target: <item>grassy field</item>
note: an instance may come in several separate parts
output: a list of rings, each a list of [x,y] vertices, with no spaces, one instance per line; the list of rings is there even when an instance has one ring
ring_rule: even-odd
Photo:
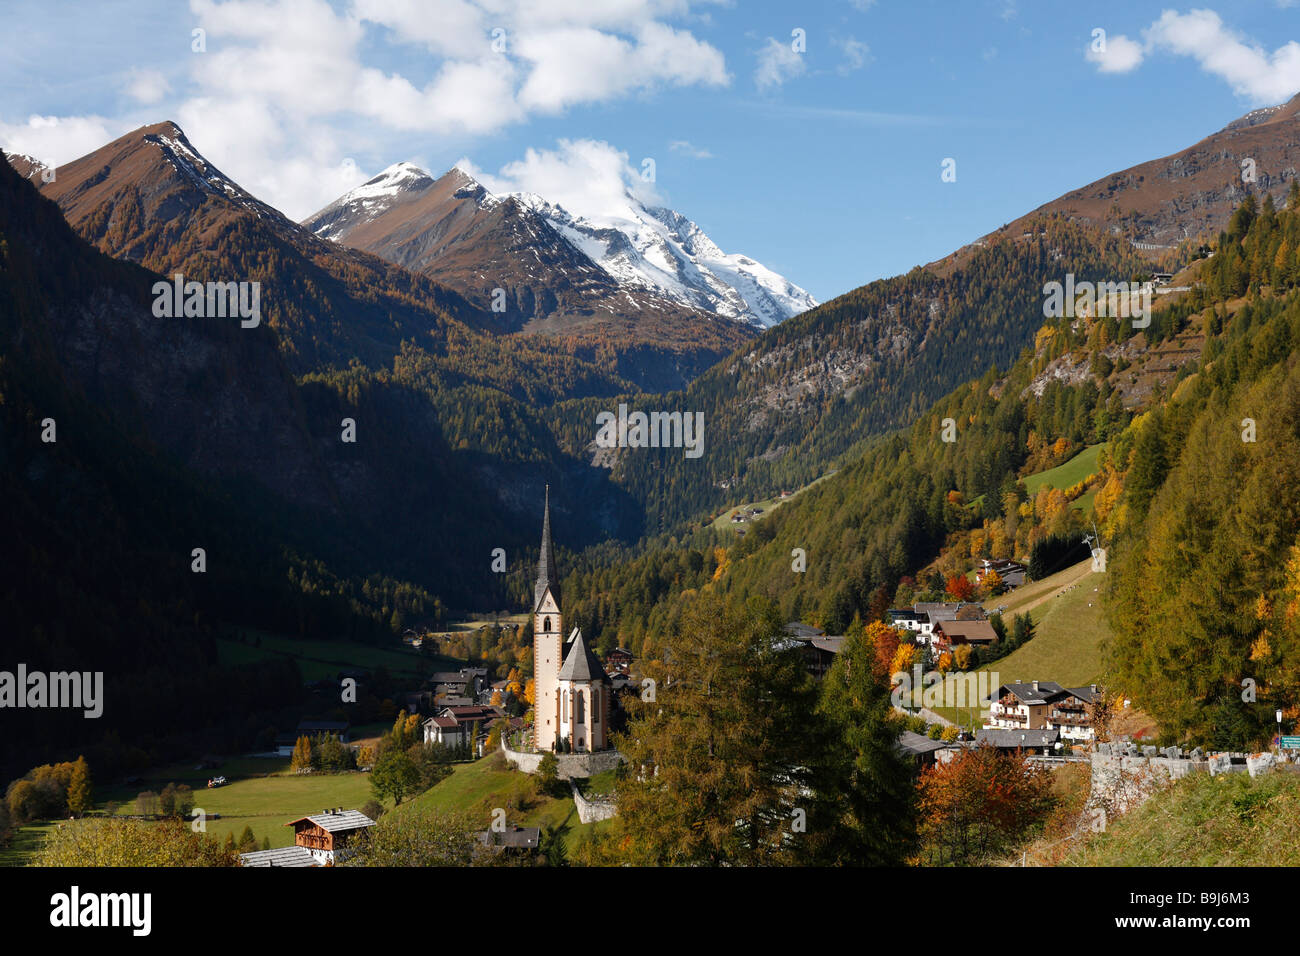
[[[999,672],[1003,682],[1018,680],[1050,680],[1071,688],[1095,682],[1101,673],[1100,640],[1109,634],[1102,607],[1100,589],[1102,576],[1088,572],[1068,589],[1029,611],[1035,623],[1035,637],[1006,657],[980,669]]]
[[[284,825],[297,818],[337,806],[356,810],[373,798],[369,775],[360,773],[299,775],[288,773],[288,758],[242,758],[231,760],[216,769],[196,770],[193,765],[177,765],[150,772],[132,784],[95,789],[96,812],[103,812],[108,801],[116,804],[119,813],[133,813],[136,794],[148,790],[159,792],[167,783],[188,784],[194,792],[194,804],[208,815],[220,814],[220,819],[207,818],[207,834],[223,843],[229,832],[238,838],[246,825],[252,828],[259,844],[268,836],[272,847],[293,845],[293,830]],[[11,846],[0,853],[0,865],[25,865],[52,823],[46,823],[20,828]],[[227,785],[207,790],[207,778],[223,774],[230,781]]]
[[[747,518],[747,524],[764,517],[777,507],[792,500],[805,490],[812,487],[835,472],[831,472],[826,475],[820,477],[806,485],[793,491],[789,497],[785,498],[776,497],[732,506],[723,511],[711,524],[714,529],[723,529],[730,528],[734,530],[738,526],[732,524],[731,518],[732,513],[739,510],[749,510],[755,507],[764,509],[762,515]]]
[[[1008,619],[1017,614],[1032,610],[1042,604],[1051,600],[1078,582],[1091,572],[1091,559],[1088,559],[1041,580],[1028,583],[1013,591],[990,599],[983,604],[985,610],[991,613],[999,607],[1005,607],[1004,617]]]
[[[1061,861],[1064,866],[1140,866],[1181,867],[1267,866],[1300,867],[1300,843],[1295,840],[1295,821],[1300,815],[1300,775],[1276,772],[1253,778],[1243,772],[1212,777],[1207,773],[1194,773],[1149,798],[1142,806],[1109,821],[1105,832],[1091,833],[1070,848]]]
[[[499,752],[472,763],[455,765],[452,775],[410,802],[410,806],[434,807],[441,810],[465,812],[476,822],[481,820],[484,830],[490,826],[495,808],[504,808],[507,813],[507,823],[512,826],[563,827],[566,848],[571,854],[580,843],[613,821],[604,821],[593,824],[580,824],[572,797],[555,798],[535,795],[534,777],[508,768]],[[598,775],[593,781],[603,780],[605,775]],[[394,813],[402,813],[404,808],[398,808]]]
[[[379,646],[340,641],[298,640],[263,632],[250,632],[249,640],[261,639],[260,646],[224,637],[217,640],[219,659],[222,665],[254,663],[273,657],[288,657],[296,660],[305,681],[333,679],[340,670],[356,668],[370,670],[383,666],[394,675],[418,677],[430,669],[457,669],[463,662],[441,656],[426,657],[407,645],[395,641],[391,646]]]
[[[260,845],[264,837],[269,837],[272,848],[293,845],[293,829],[285,825],[294,819],[334,807],[357,809],[373,798],[369,775],[355,772],[339,774],[291,774],[283,772],[268,776],[237,780],[222,787],[195,791],[195,804],[209,814],[220,813],[221,819],[207,821],[207,833],[220,841],[224,841],[227,833],[234,833],[237,839],[246,825],[251,827]]]
[[[1023,481],[1031,496],[1036,494],[1041,487],[1046,486],[1062,490],[1068,489],[1097,471],[1097,463],[1101,450],[1105,447],[1104,443],[1087,447],[1065,463],[1048,470],[1025,477]]]

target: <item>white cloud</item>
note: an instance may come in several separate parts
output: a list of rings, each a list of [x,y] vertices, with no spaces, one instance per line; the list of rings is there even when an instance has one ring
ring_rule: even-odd
[[[1142,45],[1122,34],[1106,37],[1101,50],[1097,49],[1098,44],[1090,41],[1085,57],[1087,61],[1096,64],[1099,72],[1106,73],[1126,73],[1131,71],[1142,63],[1144,56]]]
[[[664,201],[651,183],[642,180],[639,166],[633,166],[628,154],[603,141],[561,139],[556,150],[529,149],[523,158],[507,164],[495,174],[486,173],[465,158],[456,164],[494,193],[525,192],[536,193],[561,206],[576,216],[591,218],[618,217],[628,205],[626,197],[630,193],[639,200],[650,205],[663,205]]]
[[[118,122],[95,116],[77,116],[63,117],[32,115],[26,123],[12,124],[0,122],[0,143],[7,152],[31,156],[52,167],[56,167],[74,160],[104,145],[127,131],[127,126]]]
[[[167,77],[151,69],[133,70],[123,89],[136,103],[151,107],[146,122],[175,118],[200,152],[252,193],[299,220],[365,179],[349,151],[372,158],[413,133],[448,139],[474,139],[545,114],[675,86],[725,87],[731,81],[722,52],[676,23],[695,17],[691,7],[714,0],[189,0],[194,25],[206,31],[207,53],[186,54],[190,73],[182,96],[172,96]],[[129,118],[37,117],[27,124],[0,125],[0,145],[58,163],[83,155],[142,122],[137,112]],[[494,31],[504,31],[505,46],[494,44]]]
[[[1105,53],[1098,53],[1089,46],[1085,59],[1097,65],[1101,72],[1128,72],[1136,68],[1152,53],[1161,52],[1193,58],[1203,70],[1226,81],[1237,95],[1247,98],[1255,105],[1270,105],[1285,101],[1300,91],[1300,43],[1289,41],[1270,53],[1266,48],[1249,41],[1227,26],[1214,10],[1198,9],[1184,14],[1168,9],[1143,32],[1144,43],[1140,44],[1122,35],[1108,38]]]
[[[1153,46],[1176,54],[1190,56],[1197,60],[1202,69],[1227,81],[1236,94],[1247,97],[1259,105],[1283,102],[1300,90],[1300,44],[1293,40],[1281,46],[1271,54],[1260,46],[1248,43],[1239,35],[1225,26],[1216,12],[1209,10],[1194,10],[1186,15],[1166,10],[1147,32],[1148,42]]]
[[[170,84],[162,73],[154,70],[132,69],[126,89],[126,94],[141,104],[150,105],[160,102],[170,90]]]
[[[868,45],[852,36],[849,36],[835,41],[844,53],[844,61],[837,67],[837,71],[842,77],[863,67],[873,59]]]
[[[754,80],[759,91],[764,92],[781,86],[789,79],[802,74],[805,70],[803,55],[794,51],[792,44],[768,37],[765,45],[757,52],[758,64],[754,74]]]
[[[682,140],[678,140],[670,143],[670,150],[674,152],[680,153],[696,159],[708,159],[713,158],[713,154],[709,150],[697,147],[688,141]]]

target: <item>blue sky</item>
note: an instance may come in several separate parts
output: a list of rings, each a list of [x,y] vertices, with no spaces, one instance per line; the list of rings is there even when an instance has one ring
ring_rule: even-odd
[[[1257,0],[1199,7],[1140,2],[1077,4],[996,0],[946,3],[836,0],[808,3],[641,0],[196,0],[192,2],[10,2],[0,43],[0,146],[64,163],[141,124],[175,119],[200,151],[256,195],[299,219],[394,161],[409,160],[438,173],[465,159],[494,187],[559,191],[598,210],[603,193],[653,160],[656,197],[694,220],[727,252],[744,252],[823,299],[935,259],[1060,194],[1111,172],[1186,147],[1252,108],[1276,104],[1300,90],[1300,8],[1291,0]],[[956,182],[941,181],[943,159],[956,160]],[[1092,50],[1097,29],[1106,31],[1106,51]],[[193,52],[195,28],[204,29],[204,52]],[[806,48],[796,53],[793,30],[803,30]]]

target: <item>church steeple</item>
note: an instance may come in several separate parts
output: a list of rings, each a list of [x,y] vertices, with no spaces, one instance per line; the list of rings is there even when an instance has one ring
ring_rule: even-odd
[[[558,606],[560,601],[558,580],[551,539],[549,503],[549,485],[546,485],[544,516],[537,580],[535,586],[534,609],[539,605],[546,590],[550,589]]]

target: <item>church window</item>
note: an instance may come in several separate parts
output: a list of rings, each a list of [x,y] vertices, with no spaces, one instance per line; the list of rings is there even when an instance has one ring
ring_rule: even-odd
[[[576,722],[581,723],[585,720],[584,699],[584,695],[582,691],[578,691],[576,701]]]
[[[600,698],[598,689],[592,688],[592,699],[591,703],[592,709],[592,723],[597,725],[600,721]]]
[[[551,629],[549,616],[544,618],[543,625],[543,631],[548,633]]]

